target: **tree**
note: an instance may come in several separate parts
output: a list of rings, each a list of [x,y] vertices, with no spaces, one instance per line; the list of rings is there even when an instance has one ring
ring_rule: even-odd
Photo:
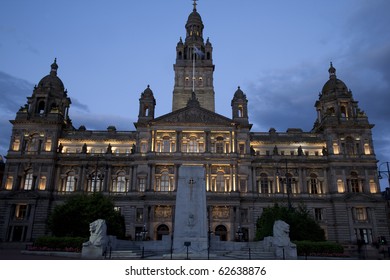
[[[123,237],[125,233],[125,228],[124,217],[119,212],[115,210],[113,202],[108,198],[99,193],[89,195],[76,195],[69,198],[64,204],[56,206],[52,213],[50,215],[48,221],[48,226],[54,236],[86,237],[90,236],[89,229],[89,224],[98,219],[104,219],[107,224],[107,234],[116,236],[119,238]]]
[[[325,232],[313,218],[309,214],[309,213],[305,207],[301,205],[296,209],[289,209],[286,207],[282,207],[276,204],[272,207],[265,208],[263,212],[261,217],[257,220],[257,224],[256,239],[261,241],[264,237],[273,235],[273,225],[276,220],[282,220],[290,225],[290,239],[296,241],[306,240],[315,241],[325,241]]]

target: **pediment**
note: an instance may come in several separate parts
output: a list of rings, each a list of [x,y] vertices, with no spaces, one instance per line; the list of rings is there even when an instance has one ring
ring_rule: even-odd
[[[207,124],[208,125],[221,125],[230,126],[234,123],[233,120],[221,115],[203,108],[199,107],[186,107],[175,111],[159,117],[150,122],[155,125],[162,124],[167,125],[171,124],[177,126],[181,124],[190,124],[195,125],[193,124],[203,125]]]

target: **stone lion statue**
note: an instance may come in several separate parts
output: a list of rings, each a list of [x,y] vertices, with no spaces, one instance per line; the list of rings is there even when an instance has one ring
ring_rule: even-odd
[[[286,246],[290,244],[290,236],[289,238],[290,227],[287,223],[281,220],[278,220],[274,222],[273,230],[274,244],[276,244],[280,246]]]
[[[90,236],[89,241],[83,243],[83,246],[88,246],[93,245],[91,246],[105,247],[107,243],[107,228],[105,220],[101,219],[99,219],[89,224]]]

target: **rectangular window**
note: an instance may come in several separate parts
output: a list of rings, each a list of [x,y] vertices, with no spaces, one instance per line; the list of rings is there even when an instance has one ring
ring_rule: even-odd
[[[245,179],[240,179],[239,184],[240,182],[240,191],[243,192],[247,192],[247,180]]]
[[[345,192],[344,185],[343,181],[340,179],[338,179],[337,182],[338,191],[339,193],[343,193]]]
[[[141,142],[141,153],[146,153],[147,151],[147,143],[145,142]]]
[[[6,182],[5,189],[8,190],[12,190],[13,188],[13,178],[12,176],[8,176]]]
[[[355,216],[357,221],[366,221],[367,219],[367,209],[363,207],[359,207],[355,208]]]
[[[240,143],[239,146],[239,154],[243,155],[244,153],[245,155],[245,144]]]
[[[33,175],[32,173],[28,173],[25,175],[25,179],[23,189],[26,190],[30,190],[32,189],[33,181]]]
[[[315,208],[314,210],[315,220],[318,221],[322,221],[323,219],[323,210],[320,208]]]
[[[349,182],[350,182],[350,186],[351,192],[358,193],[356,192],[360,192],[359,184],[358,179],[350,179]]]
[[[140,192],[145,192],[146,184],[146,178],[139,178],[139,182],[138,189]]]
[[[19,151],[20,147],[20,141],[19,139],[15,139],[12,145],[12,150],[15,151]]]
[[[365,143],[367,144],[364,144],[364,152],[366,155],[370,155],[371,154],[370,149],[370,148],[369,144]]]
[[[44,190],[46,189],[46,185],[47,179],[46,181],[46,176],[42,176],[39,181],[39,184],[38,189],[40,190]]]
[[[137,208],[136,211],[136,221],[139,222],[143,222],[143,210],[145,209],[141,208]]]
[[[369,182],[370,192],[373,193],[377,193],[377,186],[374,180],[372,179],[370,179]]]
[[[27,209],[28,205],[26,204],[17,204],[15,210],[15,218],[19,220],[21,220],[25,218],[26,218],[27,214]]]
[[[52,142],[50,138],[49,137],[46,141],[45,146],[45,151],[49,152],[50,150],[51,152],[52,146]]]

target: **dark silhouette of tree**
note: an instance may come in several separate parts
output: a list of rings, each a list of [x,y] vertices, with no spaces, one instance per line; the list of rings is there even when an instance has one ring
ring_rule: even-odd
[[[325,232],[320,226],[312,217],[307,210],[303,205],[298,206],[298,208],[294,208],[290,209],[276,204],[272,207],[264,208],[262,215],[257,221],[256,239],[261,241],[264,237],[273,235],[273,225],[276,220],[282,220],[290,225],[290,239],[296,241],[308,240],[313,241],[325,241]]]
[[[124,217],[119,212],[114,209],[114,205],[110,198],[106,197],[99,193],[90,195],[76,195],[71,197],[63,204],[56,206],[52,213],[50,215],[48,221],[48,227],[55,236],[85,237],[89,237],[89,224],[98,219],[105,219],[107,226],[107,235],[114,235],[120,238],[124,237],[125,229]]]

